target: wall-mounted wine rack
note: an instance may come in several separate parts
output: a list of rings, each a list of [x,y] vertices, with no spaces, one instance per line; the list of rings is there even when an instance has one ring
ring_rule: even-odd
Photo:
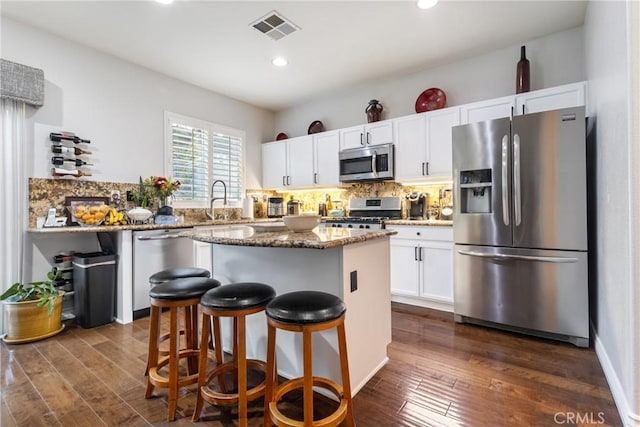
[[[51,161],[53,167],[51,172],[53,177],[59,177],[72,176],[78,178],[84,176],[91,176],[92,174],[84,168],[79,168],[94,165],[77,156],[93,154],[89,151],[75,146],[67,146],[62,143],[68,140],[74,144],[89,144],[91,141],[87,139],[83,139],[77,136],[72,132],[60,131],[62,132],[50,132],[49,137],[52,142],[51,150],[53,154]],[[71,169],[64,166],[74,166]]]

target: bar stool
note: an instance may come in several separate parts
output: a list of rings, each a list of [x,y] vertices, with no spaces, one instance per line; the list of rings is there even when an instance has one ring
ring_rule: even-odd
[[[198,334],[197,321],[197,309],[202,295],[209,290],[220,286],[220,281],[203,277],[191,277],[168,281],[153,287],[149,292],[151,307],[151,315],[149,331],[148,372],[146,393],[144,398],[150,398],[155,387],[168,388],[168,421],[174,421],[177,404],[177,397],[179,388],[196,383],[198,378],[197,372],[199,351],[197,345]],[[160,350],[161,308],[168,308],[170,317],[169,342],[169,353],[161,357]],[[179,348],[180,335],[178,325],[178,312],[181,307],[186,311],[184,327],[186,342],[185,348]],[[179,376],[178,366],[180,358],[188,358],[188,370],[186,376]],[[164,374],[159,372],[165,365],[169,365],[168,374]],[[216,347],[220,347],[218,338],[216,338]]]
[[[191,267],[179,267],[177,268],[171,268],[155,273],[149,277],[149,282],[152,287],[159,284],[172,280],[183,278],[198,277],[210,278],[211,275],[209,271],[203,268]]]
[[[309,426],[336,426],[345,419],[348,426],[355,426],[351,394],[346,340],[344,324],[346,309],[344,302],[338,297],[327,293],[314,291],[299,291],[281,295],[275,298],[267,305],[266,312],[268,328],[267,370],[265,398],[265,413],[264,426],[271,426],[274,419],[278,426],[296,427]],[[314,376],[312,370],[312,333],[332,328],[336,328],[337,332],[342,381],[342,386],[327,378]],[[303,377],[288,380],[278,387],[276,365],[276,329],[303,333]],[[332,414],[320,420],[313,420],[313,387],[321,387],[333,393],[339,401],[339,406]],[[303,421],[291,419],[278,410],[277,404],[284,395],[293,390],[303,388]]]
[[[228,406],[238,404],[239,426],[247,426],[248,421],[247,408],[248,402],[264,395],[265,385],[264,381],[247,391],[247,367],[264,371],[266,365],[264,361],[246,358],[246,316],[263,311],[268,303],[275,297],[275,290],[266,284],[256,283],[235,283],[212,289],[203,295],[200,305],[202,313],[202,327],[197,401],[192,420],[197,421],[200,416],[204,401],[214,405]],[[231,362],[223,363],[222,353],[217,345],[215,355],[218,366],[207,374],[207,367],[208,351],[207,346],[210,324],[213,317],[214,335],[219,336],[219,317],[233,317],[233,357]],[[227,390],[224,379],[224,373],[232,372],[237,392]],[[212,389],[209,385],[214,377],[218,380],[219,391]]]
[[[155,273],[149,277],[149,283],[151,288],[157,285],[172,280],[193,277],[198,277],[209,278],[211,275],[209,271],[203,268],[193,267],[179,267],[175,268],[170,268]],[[161,343],[165,341],[169,338],[169,333],[160,336],[159,341]],[[168,354],[168,351],[161,350],[159,354],[164,355]],[[147,366],[145,372],[145,376],[148,374],[149,364],[147,360]],[[179,332],[180,335],[184,335],[185,331],[181,329]],[[197,312],[192,321],[197,322]],[[185,317],[184,322],[187,323],[188,319]],[[185,309],[185,316],[187,315],[187,311]]]

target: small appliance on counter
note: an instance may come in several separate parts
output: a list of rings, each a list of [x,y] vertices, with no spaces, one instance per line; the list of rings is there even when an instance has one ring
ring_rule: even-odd
[[[283,197],[268,197],[267,208],[267,218],[281,218],[284,214]]]
[[[426,193],[413,192],[406,195],[407,213],[407,219],[416,219],[418,220],[427,219],[428,215],[429,205],[429,195]]]
[[[293,195],[288,203],[287,201],[287,214],[290,215],[300,215],[302,211],[302,202],[299,200],[293,200]]]

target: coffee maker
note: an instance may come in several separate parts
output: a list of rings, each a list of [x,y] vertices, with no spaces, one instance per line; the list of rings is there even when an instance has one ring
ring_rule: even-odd
[[[269,197],[267,207],[267,218],[275,218],[282,217],[284,213],[283,198],[281,197]]]
[[[413,192],[406,195],[407,213],[407,219],[426,219],[428,214],[429,204],[429,195],[426,193]]]

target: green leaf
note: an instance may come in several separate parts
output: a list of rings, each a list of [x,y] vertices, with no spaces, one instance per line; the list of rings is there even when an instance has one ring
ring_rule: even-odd
[[[11,287],[4,292],[0,297],[0,300],[5,300],[12,296],[21,292],[23,287],[22,284],[18,283],[14,283]]]

